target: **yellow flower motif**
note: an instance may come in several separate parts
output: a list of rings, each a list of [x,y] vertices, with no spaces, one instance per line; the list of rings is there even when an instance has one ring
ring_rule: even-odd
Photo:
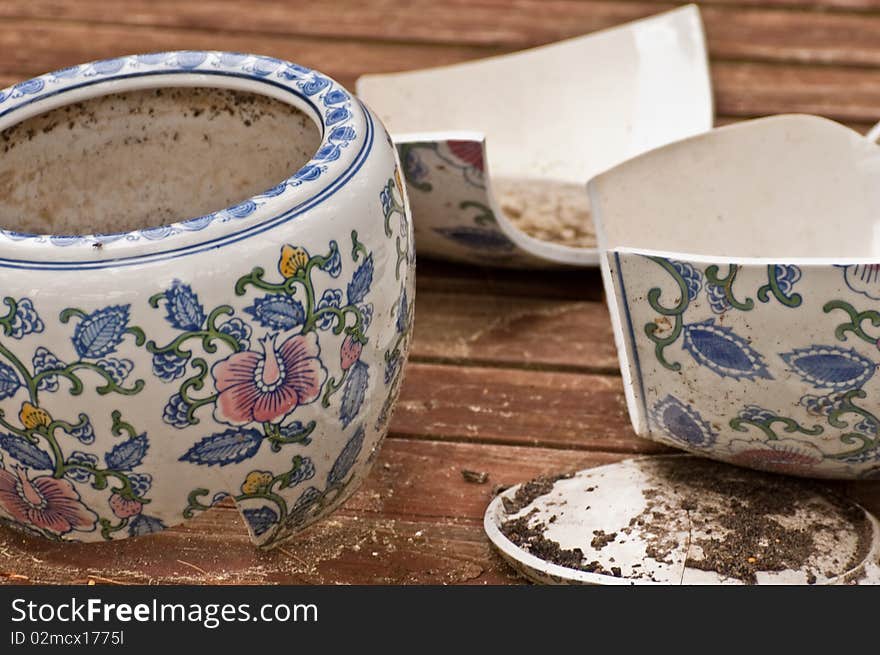
[[[403,184],[400,173],[400,169],[397,167],[395,167],[394,172],[394,177],[399,196],[403,197]]]
[[[283,245],[281,252],[281,256],[278,265],[278,269],[285,278],[290,278],[295,276],[300,270],[304,268],[309,259],[309,254],[304,248],[287,245]]]
[[[266,488],[273,479],[273,475],[267,471],[250,471],[241,486],[241,490],[243,494],[251,494],[256,493]]]
[[[33,429],[40,426],[44,427],[48,427],[52,421],[51,417],[47,411],[34,405],[26,400],[22,405],[19,414],[19,419],[26,429]]]

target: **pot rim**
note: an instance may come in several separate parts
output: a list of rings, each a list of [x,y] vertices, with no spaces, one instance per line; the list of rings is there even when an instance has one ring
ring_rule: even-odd
[[[355,96],[334,80],[314,70],[272,57],[235,52],[186,50],[132,55],[96,61],[55,71],[0,89],[0,131],[26,119],[72,103],[120,92],[173,87],[223,88],[267,95],[302,110],[317,126],[322,139],[312,158],[279,185],[226,208],[198,217],[132,231],[89,235],[39,235],[0,229],[0,267],[20,269],[104,269],[181,257],[237,242],[300,216],[336,193],[364,164],[373,146],[375,130],[371,114]]]

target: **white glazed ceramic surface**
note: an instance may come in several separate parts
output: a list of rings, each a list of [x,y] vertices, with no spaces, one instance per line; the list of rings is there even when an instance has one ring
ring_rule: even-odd
[[[384,436],[400,384],[413,319],[414,261],[408,208],[396,166],[396,154],[383,127],[361,103],[331,79],[297,65],[265,57],[219,52],[173,52],[121,58],[64,69],[0,91],[0,130],[51,109],[109,93],[182,86],[224,88],[270,96],[301,109],[318,127],[322,142],[309,161],[276,186],[231,207],[178,223],[101,236],[41,236],[9,231],[0,232],[0,267],[6,311],[0,318],[0,520],[54,540],[93,541],[148,534],[178,523],[230,495],[236,500],[256,544],[272,545],[332,510],[350,495],[367,471]],[[216,152],[213,161],[236,156],[234,152]]]
[[[880,474],[880,379],[876,374],[880,333],[880,229],[880,148],[844,126],[811,116],[780,116],[731,126],[647,153],[596,178],[589,186],[603,253],[603,271],[626,389],[630,416],[638,434],[700,454],[751,467],[799,475],[835,478],[877,478]]]
[[[578,248],[537,240],[520,231],[503,215],[488,183],[488,170],[497,179],[585,185],[592,176],[647,150],[709,130],[713,120],[712,96],[702,25],[697,7],[692,5],[615,28],[510,55],[422,71],[361,77],[357,93],[374,109],[393,134],[409,186],[420,254],[452,260],[512,267],[549,267],[561,265],[597,265],[599,252],[593,248]]]

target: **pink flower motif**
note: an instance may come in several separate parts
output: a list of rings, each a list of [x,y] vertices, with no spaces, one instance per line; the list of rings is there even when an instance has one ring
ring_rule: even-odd
[[[22,524],[60,534],[64,534],[72,530],[85,531],[93,530],[98,517],[80,501],[79,494],[68,480],[45,475],[30,479],[24,468],[14,466],[14,472],[0,469],[0,508],[11,519]]]
[[[747,467],[771,472],[795,475],[809,476],[814,475],[814,468],[822,462],[824,458],[823,454],[814,446],[810,444],[791,439],[779,439],[768,441],[753,441],[735,440],[731,442],[730,447],[732,452],[731,463]]]
[[[113,493],[110,497],[109,504],[114,514],[120,518],[129,518],[138,515],[142,511],[143,503],[131,498],[125,498],[117,493]]]
[[[342,344],[340,351],[340,355],[341,369],[348,370],[361,356],[363,345],[351,335],[347,335]]]
[[[259,341],[262,351],[247,351],[236,353],[214,365],[212,371],[218,396],[214,414],[217,420],[234,425],[241,425],[253,422],[276,422],[301,405],[315,402],[328,375],[319,358],[320,350],[315,333],[292,336],[276,347],[277,334],[270,334]]]

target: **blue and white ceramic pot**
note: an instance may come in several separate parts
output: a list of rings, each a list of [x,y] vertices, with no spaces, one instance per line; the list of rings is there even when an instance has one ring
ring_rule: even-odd
[[[413,315],[414,254],[409,213],[393,147],[383,127],[359,100],[323,74],[271,58],[219,52],[171,52],[100,61],[48,74],[0,91],[0,127],[4,152],[0,167],[0,277],[4,307],[0,319],[0,521],[52,540],[100,541],[152,533],[180,523],[228,496],[235,501],[256,544],[270,547],[336,508],[363,479],[387,430],[408,351]]]

